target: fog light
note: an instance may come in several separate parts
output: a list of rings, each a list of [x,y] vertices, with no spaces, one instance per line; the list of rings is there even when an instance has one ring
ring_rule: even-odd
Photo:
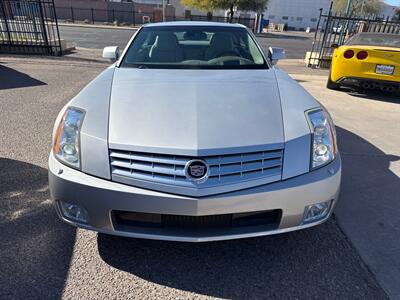
[[[79,205],[65,202],[60,202],[60,206],[63,214],[66,218],[73,220],[71,221],[76,221],[82,223],[87,223],[88,219],[88,214],[86,210],[86,209]]]
[[[310,205],[306,207],[304,213],[303,222],[301,223],[305,224],[315,222],[324,218],[328,215],[329,212],[331,207],[332,201],[326,201],[328,202],[324,202]]]

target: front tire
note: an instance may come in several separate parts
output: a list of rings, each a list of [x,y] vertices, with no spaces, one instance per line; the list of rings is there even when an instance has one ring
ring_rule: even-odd
[[[335,90],[340,90],[340,84],[336,83],[331,80],[331,74],[329,74],[328,81],[327,80],[327,85],[326,85],[328,89]]]

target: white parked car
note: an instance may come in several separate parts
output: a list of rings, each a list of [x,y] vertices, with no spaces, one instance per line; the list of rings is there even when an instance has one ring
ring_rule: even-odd
[[[241,25],[200,22],[173,22],[146,25],[139,29],[121,56],[117,47],[107,47],[103,56],[117,61],[103,72],[66,105],[57,118],[54,130],[53,146],[49,160],[49,177],[51,193],[60,217],[69,224],[100,232],[130,237],[197,242],[250,237],[282,233],[317,225],[327,220],[332,212],[340,191],[341,161],[337,147],[334,125],[327,111],[295,81],[274,65],[278,59],[285,58],[283,49],[271,48],[268,55],[264,55],[253,34]]]

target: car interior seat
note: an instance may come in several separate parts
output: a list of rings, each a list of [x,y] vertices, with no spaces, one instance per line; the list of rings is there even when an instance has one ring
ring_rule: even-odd
[[[183,51],[178,42],[175,34],[168,32],[160,32],[157,36],[156,40],[150,50],[149,55],[149,62],[159,62],[163,63],[168,62],[179,62],[183,60]]]
[[[231,35],[227,33],[215,33],[212,38],[211,40],[210,47],[206,50],[205,54],[205,58],[206,60],[210,60],[221,56],[237,56],[238,54],[234,46],[233,40]]]

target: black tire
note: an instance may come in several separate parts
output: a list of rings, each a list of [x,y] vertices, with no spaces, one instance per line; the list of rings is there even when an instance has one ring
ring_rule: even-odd
[[[327,85],[326,85],[328,89],[335,90],[340,90],[340,84],[338,84],[332,81],[331,79],[331,75],[329,73],[328,82],[327,80]]]

